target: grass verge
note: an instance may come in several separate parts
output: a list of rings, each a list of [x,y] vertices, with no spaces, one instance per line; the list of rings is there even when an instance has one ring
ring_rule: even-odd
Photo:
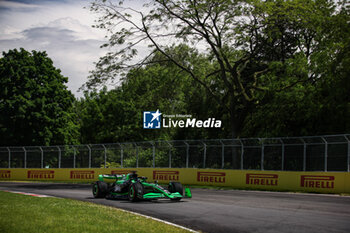
[[[0,230],[2,233],[9,232],[16,232],[37,233],[41,232],[50,233],[75,232],[73,233],[88,232],[173,232],[188,232],[186,230],[150,219],[122,211],[115,208],[75,200],[56,198],[42,198],[4,192],[0,191]]]

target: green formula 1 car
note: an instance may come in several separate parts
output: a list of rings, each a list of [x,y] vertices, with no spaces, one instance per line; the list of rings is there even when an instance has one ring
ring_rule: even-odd
[[[92,188],[93,196],[96,198],[119,199],[129,199],[130,201],[145,200],[153,200],[163,198],[167,198],[171,200],[178,201],[185,197],[191,198],[192,196],[191,192],[189,188],[185,188],[185,196],[183,193],[183,188],[180,182],[169,182],[168,188],[163,187],[157,183],[150,183],[146,182],[147,177],[140,177],[134,172],[131,173],[126,175],[99,175],[99,180],[94,183]],[[105,182],[105,178],[106,179],[115,181],[111,183]]]

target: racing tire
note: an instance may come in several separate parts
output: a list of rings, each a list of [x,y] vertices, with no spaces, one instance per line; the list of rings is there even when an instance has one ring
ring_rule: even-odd
[[[134,183],[133,183],[129,186],[128,199],[133,202],[140,200],[139,196],[141,196],[142,197],[144,192],[142,184],[138,182]]]
[[[93,184],[92,189],[92,191],[94,198],[102,198],[106,197],[106,196],[108,192],[108,187],[107,183],[101,181],[97,181]]]
[[[177,192],[181,194],[183,197],[183,187],[181,183],[179,182],[170,182],[168,188],[169,192],[173,193]],[[180,198],[175,198],[170,200],[176,201],[180,201],[182,199]]]

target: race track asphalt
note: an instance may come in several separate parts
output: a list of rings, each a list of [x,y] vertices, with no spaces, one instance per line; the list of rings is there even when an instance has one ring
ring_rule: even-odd
[[[246,233],[273,233],[291,232],[300,233],[350,233],[350,197],[346,196],[313,194],[299,194],[275,192],[223,190],[192,189],[193,198],[175,202],[164,200],[140,202],[133,203],[123,200],[94,199],[91,192],[91,185],[81,184],[38,183],[0,182],[0,190],[22,191],[39,194],[43,194],[92,202],[124,209],[158,218],[197,230],[205,232]]]

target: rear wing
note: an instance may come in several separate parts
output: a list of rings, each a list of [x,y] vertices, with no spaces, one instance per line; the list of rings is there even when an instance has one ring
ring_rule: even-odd
[[[105,179],[110,180],[119,180],[123,178],[124,176],[125,178],[125,175],[109,174],[100,174],[98,178],[101,181],[105,181]]]

